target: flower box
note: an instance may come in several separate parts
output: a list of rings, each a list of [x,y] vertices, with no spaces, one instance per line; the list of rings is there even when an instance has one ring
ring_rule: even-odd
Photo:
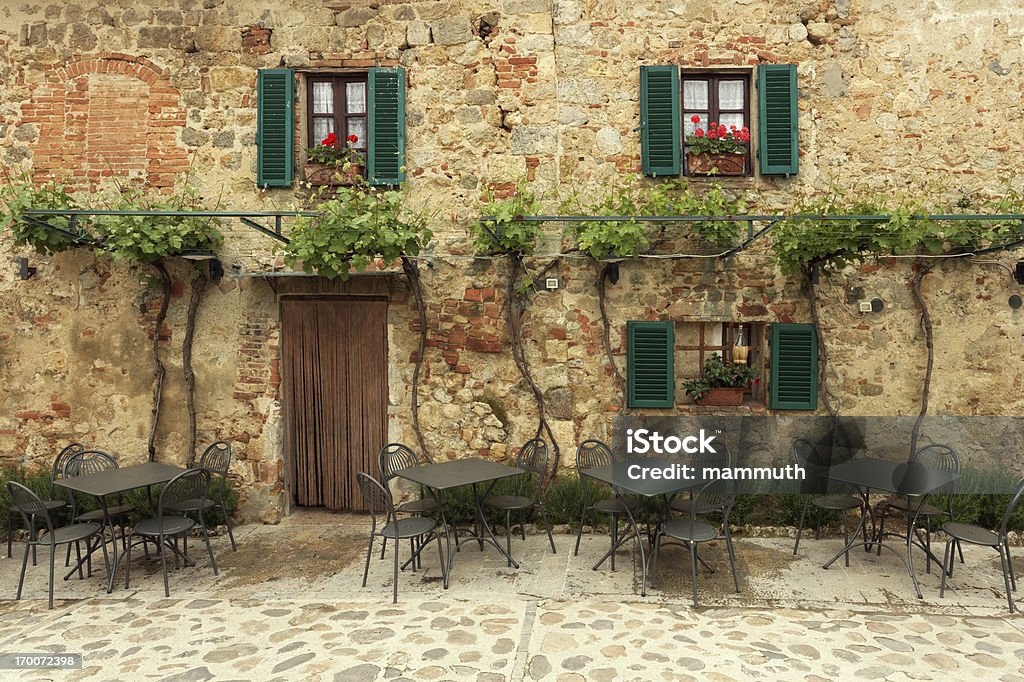
[[[687,169],[690,174],[730,176],[744,175],[746,155],[741,153],[703,153],[687,152]]]
[[[700,406],[738,406],[742,405],[745,387],[718,387],[709,389],[701,398],[696,400],[694,403]]]
[[[362,178],[363,166],[351,163],[345,167],[313,163],[305,163],[304,168],[305,181],[314,186],[347,186],[357,184]]]

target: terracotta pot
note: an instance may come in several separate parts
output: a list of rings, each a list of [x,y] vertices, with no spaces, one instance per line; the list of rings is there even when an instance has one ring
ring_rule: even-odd
[[[744,174],[746,154],[727,153],[715,154],[687,152],[687,164],[688,172],[692,174],[715,175],[731,176]]]
[[[696,404],[702,406],[737,406],[742,405],[745,387],[721,387],[711,389],[703,395],[701,399],[695,401]]]
[[[363,169],[362,165],[351,164],[346,168],[313,163],[304,164],[305,181],[314,186],[345,186],[357,184],[362,177]]]

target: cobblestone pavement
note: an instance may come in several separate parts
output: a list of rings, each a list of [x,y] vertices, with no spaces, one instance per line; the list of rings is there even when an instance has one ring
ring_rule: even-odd
[[[0,653],[82,652],[82,670],[0,673],[0,679],[115,680],[468,680],[487,682],[530,680],[740,680],[927,679],[1024,680],[1024,617],[1008,613],[993,555],[969,549],[945,599],[938,599],[938,574],[918,568],[925,599],[918,600],[898,559],[851,552],[851,567],[819,568],[839,546],[835,539],[809,540],[794,559],[791,539],[750,537],[737,542],[742,593],[734,593],[723,548],[710,545],[703,554],[716,573],[700,575],[701,608],[691,608],[689,578],[682,552],[667,549],[659,562],[657,589],[640,598],[638,554],[625,548],[617,555],[617,570],[589,568],[607,547],[607,536],[584,535],[580,556],[571,556],[572,535],[556,535],[559,553],[552,555],[542,534],[514,542],[513,549],[523,568],[514,571],[496,551],[465,547],[456,556],[450,590],[441,589],[436,552],[425,553],[423,570],[399,575],[399,604],[391,605],[391,561],[372,560],[367,588],[361,588],[365,524],[359,517],[310,515],[275,526],[238,528],[239,552],[232,553],[225,537],[214,542],[221,574],[214,578],[202,554],[195,552],[198,566],[173,573],[170,599],[164,598],[158,563],[141,559],[133,567],[130,590],[121,581],[110,596],[102,588],[103,570],[87,580],[56,581],[56,609],[46,610],[47,557],[29,570],[25,599],[0,601]],[[0,559],[0,591],[12,598],[21,562]]]

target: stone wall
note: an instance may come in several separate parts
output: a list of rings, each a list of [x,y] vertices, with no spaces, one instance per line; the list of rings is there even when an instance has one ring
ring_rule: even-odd
[[[420,391],[425,438],[434,456],[506,456],[536,428],[536,407],[509,354],[504,315],[505,263],[474,258],[466,226],[480,213],[479,199],[489,183],[506,192],[523,178],[552,214],[571,190],[594,198],[639,168],[639,65],[748,69],[763,62],[799,64],[800,174],[790,178],[755,177],[722,181],[732,190],[753,192],[765,209],[786,210],[800,197],[855,184],[883,193],[902,190],[970,203],[999,191],[1001,179],[1019,169],[1024,13],[1017,3],[940,0],[914,7],[884,0],[849,2],[510,0],[476,2],[365,0],[238,2],[185,0],[156,7],[135,1],[28,4],[0,3],[0,155],[5,169],[31,168],[34,177],[58,177],[81,189],[137,178],[164,192],[186,170],[209,204],[231,210],[290,208],[299,200],[294,191],[255,188],[256,72],[258,68],[351,69],[401,64],[407,72],[407,155],[410,203],[430,209],[435,239],[422,263],[429,331]],[[38,273],[22,282],[11,265],[0,269],[0,460],[43,463],[72,438],[103,445],[131,460],[144,458],[152,374],[149,346],[155,296],[142,273],[88,254],[31,255],[0,237],[0,263],[28,254]],[[233,470],[244,490],[242,515],[272,520],[287,507],[280,399],[278,303],[271,280],[243,276],[276,265],[272,242],[246,227],[231,224],[221,255],[229,277],[208,292],[200,311],[195,353],[200,439],[229,438],[239,458]],[[818,292],[832,384],[846,414],[917,414],[925,351],[909,287],[910,260],[893,259],[850,269],[822,283]],[[936,330],[936,367],[930,411],[939,414],[1019,414],[1022,408],[1021,315],[1005,303],[1019,288],[1004,270],[1019,254],[996,254],[994,263],[945,262],[924,280]],[[553,266],[562,288],[533,295],[525,320],[526,350],[566,464],[583,438],[606,436],[622,401],[604,350],[593,263],[571,253]],[[774,269],[765,242],[727,260],[631,261],[607,296],[613,350],[624,368],[625,322],[632,319],[810,321],[806,294]],[[183,462],[186,428],[180,358],[190,274],[181,263],[174,268],[175,293],[161,346],[168,375],[158,447],[162,460]],[[419,324],[408,299],[390,304],[389,439],[414,442],[408,405]],[[539,251],[546,256],[571,247],[565,224],[551,223]],[[882,313],[860,314],[855,301],[876,296],[887,302]],[[529,266],[537,271],[551,259],[539,255]],[[676,412],[693,410],[680,392]]]

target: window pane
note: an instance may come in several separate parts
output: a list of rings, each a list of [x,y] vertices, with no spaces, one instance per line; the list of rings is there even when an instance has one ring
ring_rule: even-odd
[[[326,82],[313,82],[313,114],[334,114],[334,95],[332,83]]]
[[[334,132],[334,120],[331,118],[313,118],[313,138],[315,143],[318,144],[332,132]]]
[[[686,80],[683,84],[684,109],[704,109],[708,107],[708,82],[705,80]]]
[[[719,90],[719,108],[724,110],[733,109],[742,109],[744,106],[744,82],[739,80],[724,80],[719,82],[718,86]]]
[[[354,114],[361,114],[366,113],[366,84],[361,82],[359,83],[346,83],[346,103],[347,113]]]
[[[737,129],[745,126],[743,114],[737,113],[722,113],[719,122],[727,127],[735,125]]]
[[[345,136],[354,135],[358,136],[358,141],[351,146],[360,149],[366,149],[367,141],[367,123],[365,118],[349,118],[346,122],[347,131]]]
[[[708,112],[688,112],[684,118],[684,135],[691,135],[695,129],[699,127],[707,131],[709,120],[709,116]],[[700,116],[700,122],[695,124],[692,120],[693,116]]]

